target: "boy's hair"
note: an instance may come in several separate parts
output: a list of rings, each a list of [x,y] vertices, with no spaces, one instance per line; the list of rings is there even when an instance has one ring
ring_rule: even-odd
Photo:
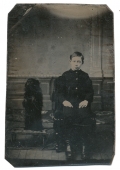
[[[77,56],[81,57],[82,61],[82,65],[84,62],[84,57],[82,53],[80,52],[75,52],[71,55],[70,56],[70,60],[72,60],[72,58]]]

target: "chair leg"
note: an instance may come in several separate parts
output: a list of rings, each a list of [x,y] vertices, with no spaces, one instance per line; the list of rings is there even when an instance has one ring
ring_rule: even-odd
[[[62,136],[60,132],[56,132],[55,136],[56,134],[56,152],[60,152],[63,151],[63,145],[62,140]]]

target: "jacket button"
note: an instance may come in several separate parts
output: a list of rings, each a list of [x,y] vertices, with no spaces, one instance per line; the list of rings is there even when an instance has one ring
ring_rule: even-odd
[[[76,73],[77,73],[77,72],[76,71]]]
[[[75,79],[78,80],[78,78]]]
[[[77,86],[76,89],[78,89]]]

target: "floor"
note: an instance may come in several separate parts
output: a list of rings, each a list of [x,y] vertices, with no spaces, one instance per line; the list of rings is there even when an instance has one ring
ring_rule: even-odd
[[[51,131],[51,134],[49,140],[45,140],[47,141],[43,147],[42,143],[43,142],[39,140],[42,138],[37,136],[33,137],[27,136],[23,138],[19,136],[19,138],[13,143],[10,141],[6,143],[6,151],[5,156],[6,158],[13,166],[18,167],[40,166],[51,166],[58,165],[56,166],[63,165],[85,165],[94,164],[92,165],[99,164],[111,164],[114,154],[114,131],[112,126],[108,125],[97,125],[96,135],[92,148],[90,152],[90,159],[85,161],[81,159],[81,152],[80,150],[76,152],[74,157],[69,160],[66,159],[66,155],[65,152],[56,153],[55,148],[54,136]]]

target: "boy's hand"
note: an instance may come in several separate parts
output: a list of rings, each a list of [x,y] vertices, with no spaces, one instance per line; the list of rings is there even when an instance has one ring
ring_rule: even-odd
[[[83,101],[79,103],[79,108],[87,107],[88,103],[88,101],[86,100]]]
[[[65,100],[63,103],[64,106],[69,107],[73,107],[71,103],[70,102]]]

